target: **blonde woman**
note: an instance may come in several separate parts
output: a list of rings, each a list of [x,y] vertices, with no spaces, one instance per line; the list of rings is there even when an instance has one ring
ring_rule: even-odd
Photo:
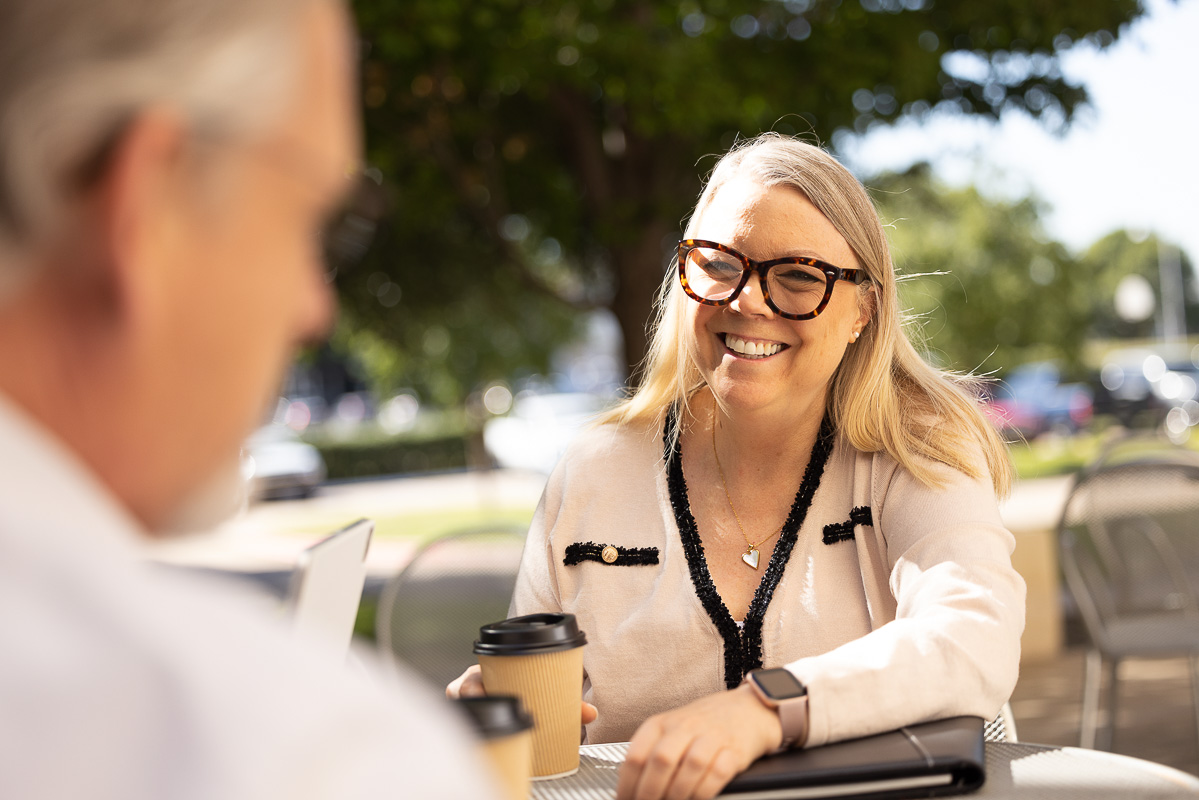
[[[1024,584],[1009,562],[1014,540],[998,518],[996,498],[1008,490],[1012,472],[1003,444],[979,410],[972,380],[938,371],[922,360],[903,333],[892,262],[881,224],[862,186],[826,152],[802,141],[769,134],[738,146],[720,160],[698,202],[666,282],[643,386],[574,444],[551,477],[530,532],[513,603],[514,615],[554,609],[574,613],[588,638],[585,685],[587,742],[632,741],[620,781],[621,798],[711,797],[754,759],[781,746],[813,746],[951,715],[995,716],[1015,685],[1024,615]],[[468,672],[450,691],[479,692],[477,676]]]

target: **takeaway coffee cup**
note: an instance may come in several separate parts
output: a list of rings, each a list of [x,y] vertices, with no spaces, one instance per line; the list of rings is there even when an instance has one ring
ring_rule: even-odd
[[[519,697],[534,719],[532,774],[534,779],[547,779],[571,774],[578,770],[581,715],[584,633],[580,631],[573,614],[543,613],[509,619],[483,626],[473,648],[481,667],[484,687],[489,695],[511,695]]]
[[[527,800],[532,766],[532,720],[517,697],[500,695],[472,698],[462,698],[458,702],[467,713],[483,743],[483,749],[496,775],[500,778],[504,797],[508,800]]]

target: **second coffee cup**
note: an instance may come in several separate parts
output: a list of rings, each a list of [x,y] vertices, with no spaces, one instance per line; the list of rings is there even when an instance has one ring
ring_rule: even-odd
[[[468,715],[482,741],[484,751],[500,781],[506,800],[527,800],[531,775],[532,755],[532,722],[519,698],[513,696],[494,695],[485,697],[460,698],[458,704]]]
[[[484,688],[488,693],[518,696],[533,718],[533,778],[546,779],[570,774],[578,770],[581,717],[584,633],[579,630],[574,615],[557,613],[541,613],[514,618],[483,626],[473,648],[481,666]]]

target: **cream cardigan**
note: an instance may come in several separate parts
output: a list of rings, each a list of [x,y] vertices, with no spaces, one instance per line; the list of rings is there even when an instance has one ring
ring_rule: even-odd
[[[992,719],[1015,687],[1024,617],[1025,584],[1009,563],[1015,540],[1000,521],[991,484],[942,467],[945,487],[930,490],[885,454],[859,452],[830,436],[831,452],[787,561],[773,565],[781,576],[764,614],[749,613],[747,631],[761,625],[759,659],[765,667],[786,666],[809,687],[810,747],[926,720],[964,713]],[[645,718],[739,683],[742,669],[755,667],[754,652],[743,657],[741,637],[720,602],[710,614],[696,589],[707,576],[701,548],[693,548],[690,564],[671,501],[661,431],[606,425],[581,434],[550,477],[529,533],[512,606],[513,615],[550,610],[574,613],[587,637],[585,699],[599,707],[599,718],[586,729],[587,743],[627,741]],[[603,548],[618,548],[616,562],[605,562]]]

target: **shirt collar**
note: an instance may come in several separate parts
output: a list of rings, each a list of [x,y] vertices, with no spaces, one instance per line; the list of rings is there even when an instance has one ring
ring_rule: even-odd
[[[0,541],[37,536],[48,547],[65,545],[86,551],[101,548],[140,556],[149,537],[143,527],[67,444],[37,422],[6,396],[0,393],[0,505]]]

